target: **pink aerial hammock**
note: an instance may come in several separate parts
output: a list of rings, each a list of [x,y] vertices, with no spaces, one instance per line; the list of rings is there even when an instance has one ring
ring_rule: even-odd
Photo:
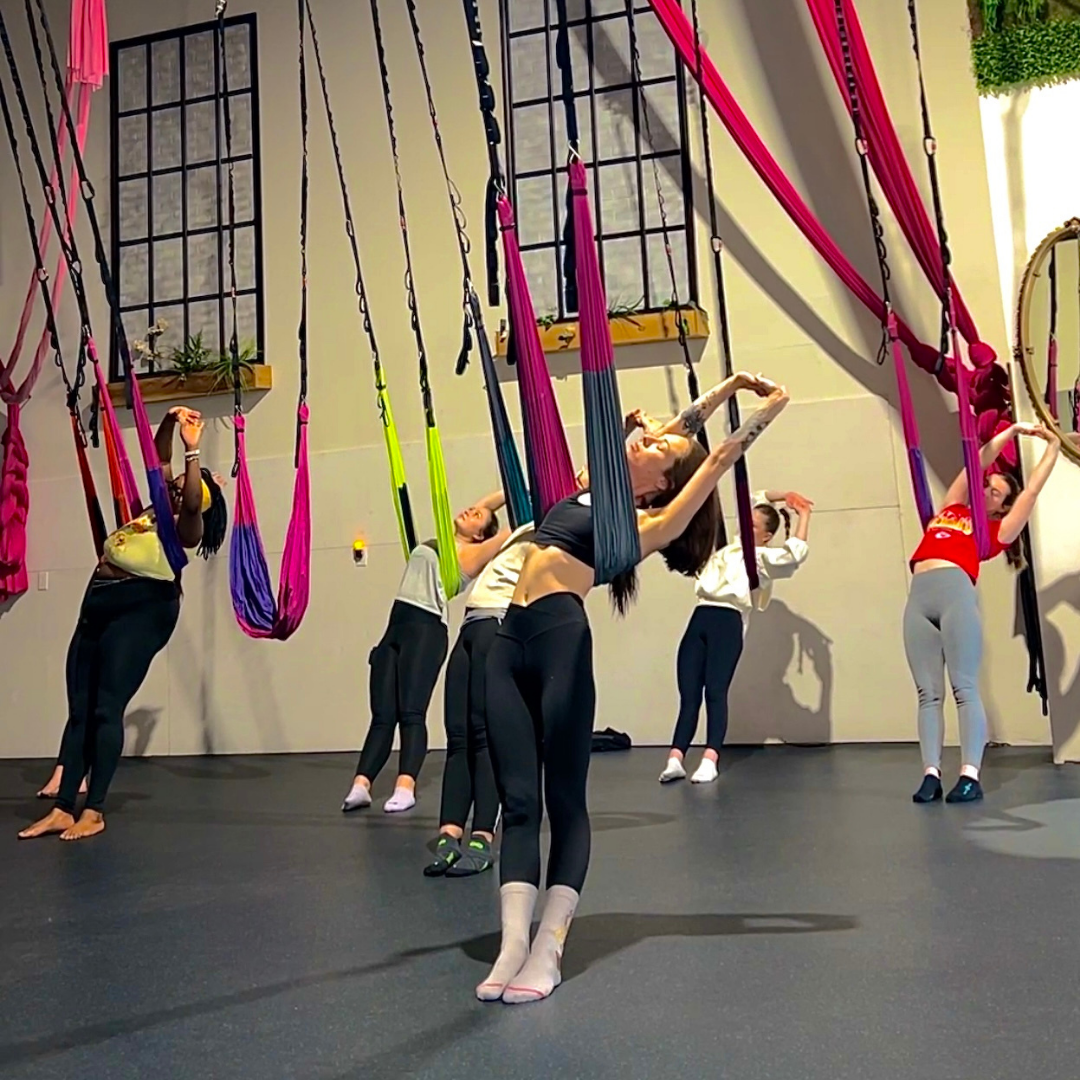
[[[299,0],[301,129],[302,137],[301,220],[301,313],[298,335],[300,367],[300,384],[297,413],[293,501],[280,570],[278,594],[275,599],[260,531],[248,466],[239,355],[235,245],[235,188],[224,21],[227,4],[219,0],[215,34],[220,68],[228,184],[228,252],[232,314],[230,349],[233,365],[236,448],[234,521],[230,545],[230,589],[235,616],[241,629],[251,638],[286,640],[299,628],[308,607],[310,592],[311,527],[307,389],[308,317],[307,251],[309,203],[308,133],[305,0]]]
[[[498,198],[498,214],[502,235],[512,353],[517,365],[530,493],[533,505],[534,520],[539,522],[551,507],[574,491],[576,487],[574,471],[550,376],[539,335],[539,331],[519,248],[513,207],[505,195]]]
[[[56,328],[51,316],[59,306],[65,279],[66,262],[61,249],[50,294],[44,262],[52,236],[53,217],[46,214],[38,232],[28,202],[24,200],[32,235],[36,266],[31,274],[12,350],[6,359],[0,359],[0,398],[7,407],[7,424],[3,439],[3,457],[0,466],[0,601],[22,594],[29,587],[26,565],[26,529],[30,502],[28,482],[29,458],[20,427],[21,408],[28,401],[40,376],[51,341],[59,344],[50,327]],[[101,87],[108,63],[108,41],[103,0],[73,0],[71,7],[68,73],[64,91],[67,107],[78,112],[76,143],[80,154],[85,147],[93,92]],[[15,385],[14,372],[21,358],[39,290],[46,305],[46,320],[29,370],[21,384]],[[85,439],[79,424],[72,425],[96,545],[101,540],[100,509],[87,461]],[[57,164],[48,180],[48,191],[56,187],[69,133],[66,126],[59,131]],[[78,204],[73,198],[68,208],[66,226],[69,233],[73,226]],[[13,152],[17,153],[16,135],[12,124],[8,130]],[[73,163],[69,186],[74,189],[79,179]],[[58,350],[57,361],[63,367]]]

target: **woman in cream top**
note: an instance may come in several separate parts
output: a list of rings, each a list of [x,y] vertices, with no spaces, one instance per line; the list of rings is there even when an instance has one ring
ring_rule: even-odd
[[[180,606],[180,582],[168,564],[151,511],[110,534],[88,587],[68,653],[67,668],[69,714],[54,775],[39,795],[56,799],[54,810],[19,835],[27,839],[58,833],[66,840],[87,838],[104,831],[103,803],[123,749],[123,718],[126,707],[143,682],[155,656],[166,646],[176,625]],[[205,558],[220,548],[225,536],[227,513],[220,487],[212,474],[200,467],[200,443],[204,425],[199,413],[181,406],[171,409],[158,428],[155,444],[173,499],[177,533],[185,548],[197,548]],[[185,469],[178,478],[172,475],[173,440],[178,428],[185,450]],[[76,798],[89,771],[86,804],[77,821],[74,817]]]
[[[660,777],[662,783],[686,777],[683,761],[695,733],[703,695],[707,714],[706,746],[701,764],[690,779],[697,784],[716,780],[718,755],[726,734],[728,719],[728,692],[742,652],[744,632],[752,610],[764,610],[770,600],[774,580],[791,577],[809,555],[807,541],[812,503],[799,493],[759,492],[754,498],[754,545],[760,587],[752,593],[740,538],[715,552],[696,580],[697,605],[678,649],[677,666],[680,706],[668,763]],[[770,546],[783,520],[786,535],[783,544]],[[790,534],[789,508],[799,515],[794,535]],[[778,511],[773,503],[785,503]]]

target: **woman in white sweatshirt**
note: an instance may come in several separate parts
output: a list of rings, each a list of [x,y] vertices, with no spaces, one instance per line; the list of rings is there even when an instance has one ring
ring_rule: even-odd
[[[706,746],[701,763],[690,779],[695,783],[709,783],[718,777],[717,761],[728,727],[728,692],[742,652],[745,628],[753,610],[764,610],[770,600],[773,581],[792,576],[808,555],[807,539],[813,503],[797,492],[762,492],[754,497],[754,541],[760,588],[752,594],[740,538],[717,551],[695,581],[698,603],[678,649],[676,670],[681,703],[668,761],[659,779],[663,783],[686,778],[684,758],[696,732],[701,703],[704,696],[707,718]],[[769,545],[784,521],[785,543],[774,547]],[[791,535],[789,509],[799,515],[795,531]]]

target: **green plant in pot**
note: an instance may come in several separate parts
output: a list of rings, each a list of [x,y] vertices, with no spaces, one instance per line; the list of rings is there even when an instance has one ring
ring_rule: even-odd
[[[208,393],[213,393],[221,389],[232,385],[234,378],[234,361],[230,351],[228,349],[213,359],[206,369],[212,380]],[[254,364],[258,362],[258,351],[254,341],[248,340],[239,345],[235,364],[239,369],[241,379],[253,373]]]
[[[203,335],[199,333],[188,338],[181,347],[174,348],[168,359],[173,373],[181,384],[185,383],[189,376],[206,371],[211,368],[213,361],[211,350],[204,344]]]

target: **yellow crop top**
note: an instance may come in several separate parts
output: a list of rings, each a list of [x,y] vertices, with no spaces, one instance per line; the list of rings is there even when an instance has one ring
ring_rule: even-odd
[[[174,582],[176,574],[170,565],[158,535],[154,516],[151,512],[145,514],[112,533],[106,540],[104,546],[104,558],[111,565],[133,576]]]

